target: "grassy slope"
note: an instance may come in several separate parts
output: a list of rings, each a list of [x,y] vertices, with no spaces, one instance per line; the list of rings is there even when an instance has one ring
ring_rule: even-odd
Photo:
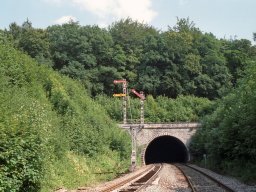
[[[0,106],[1,110],[0,123],[0,191],[49,191],[57,187],[62,186],[69,188],[73,188],[79,186],[83,186],[113,177],[117,173],[109,174],[93,174],[96,173],[102,173],[116,170],[121,171],[124,164],[127,164],[129,144],[129,136],[116,127],[100,105],[91,100],[84,89],[80,84],[49,69],[39,65],[25,54],[21,53],[10,46],[3,43],[0,46]]]

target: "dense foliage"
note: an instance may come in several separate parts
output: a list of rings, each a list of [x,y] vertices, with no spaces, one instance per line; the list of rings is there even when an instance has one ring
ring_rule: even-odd
[[[144,103],[144,111],[145,122],[149,123],[153,122],[157,123],[164,122],[195,122],[197,121],[210,110],[213,102],[212,102],[205,98],[200,98],[192,96],[180,96],[175,99],[171,99],[166,97],[160,96],[154,99],[150,94],[146,99]],[[102,95],[98,95],[95,100],[102,105],[107,111],[110,117],[120,123],[123,119],[122,108],[122,99],[112,98]],[[140,122],[140,106],[141,108],[140,100],[135,98],[129,97],[128,103],[127,118],[132,122]]]
[[[81,185],[86,185],[99,179],[93,173],[111,172],[113,170],[121,170],[128,157],[129,139],[127,135],[116,128],[109,116],[116,121],[122,121],[121,100],[108,97],[120,90],[113,83],[113,79],[128,79],[130,88],[144,91],[148,97],[145,103],[145,122],[197,121],[211,111],[211,114],[203,118],[203,126],[194,137],[191,146],[191,151],[198,162],[206,153],[208,161],[208,166],[240,176],[247,180],[256,180],[255,153],[255,129],[256,47],[247,39],[235,40],[217,39],[213,34],[201,32],[190,19],[178,19],[176,25],[163,32],[145,24],[127,18],[114,23],[105,30],[96,26],[82,26],[72,21],[66,24],[50,26],[46,29],[36,29],[28,19],[20,26],[13,22],[5,31],[0,30],[0,105],[1,109],[0,124],[0,191],[48,191],[57,186],[71,187]],[[130,98],[128,106],[129,118],[133,120],[139,119],[140,104],[138,99]],[[216,102],[208,101],[224,97]],[[95,95],[95,102],[89,97]],[[65,75],[54,72],[51,68]]]
[[[192,141],[191,147],[191,151],[196,160],[202,160],[203,154],[207,154],[208,166],[227,172],[248,181],[256,182],[256,142],[255,144],[256,136],[256,62],[253,62],[246,70],[244,78],[239,81],[239,86],[224,98],[217,103],[212,114],[205,117],[204,120],[202,129],[198,131]]]
[[[248,63],[256,54],[256,49],[249,40],[220,40],[210,33],[204,33],[194,26],[196,25],[188,19],[178,19],[176,25],[163,32],[160,31],[151,26],[134,21],[128,18],[114,23],[106,29],[99,28],[98,26],[81,26],[76,22],[71,22],[66,24],[49,26],[46,30],[34,29],[29,21],[24,22],[22,26],[12,23],[6,33],[13,42],[15,46],[37,59],[39,63],[43,63],[51,66],[62,73],[76,79],[79,79],[92,95],[103,94],[112,95],[114,87],[112,83],[114,79],[126,79],[130,82],[130,86],[143,91],[154,96],[160,95],[175,98],[179,95],[191,95],[213,99],[223,96],[231,87],[236,85],[237,79],[244,75],[242,72]]]
[[[0,106],[1,110],[0,121],[0,191],[52,191],[54,188],[62,186],[69,187],[85,186],[100,179],[104,179],[115,176],[116,172],[124,170],[126,166],[123,165],[128,163],[129,143],[130,140],[128,135],[120,129],[115,126],[102,107],[91,99],[86,91],[80,83],[60,75],[47,67],[40,65],[29,57],[13,48],[1,33],[0,42]],[[95,173],[113,172],[112,174],[95,176]]]

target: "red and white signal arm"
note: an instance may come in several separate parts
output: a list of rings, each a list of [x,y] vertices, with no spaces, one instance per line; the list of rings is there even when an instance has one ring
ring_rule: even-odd
[[[115,84],[122,83],[126,83],[126,80],[114,80],[113,83]]]

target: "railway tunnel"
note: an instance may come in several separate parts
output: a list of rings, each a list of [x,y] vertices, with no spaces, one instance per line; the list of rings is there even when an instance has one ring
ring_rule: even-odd
[[[148,145],[145,151],[144,157],[144,161],[147,166],[147,164],[160,163],[186,163],[189,159],[189,154],[187,149],[184,143],[177,138],[172,136],[160,136],[151,141]]]

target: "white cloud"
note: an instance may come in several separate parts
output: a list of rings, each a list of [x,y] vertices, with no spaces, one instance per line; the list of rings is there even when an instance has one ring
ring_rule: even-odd
[[[56,20],[55,21],[54,23],[58,24],[62,24],[67,23],[72,20],[73,21],[77,21],[77,18],[73,16],[62,16],[62,17]]]
[[[100,22],[103,22],[107,20],[113,20],[130,17],[131,18],[139,21],[148,23],[152,21],[153,19],[157,14],[152,8],[152,0],[70,0],[73,4],[81,8],[90,12],[98,17],[103,21]]]

